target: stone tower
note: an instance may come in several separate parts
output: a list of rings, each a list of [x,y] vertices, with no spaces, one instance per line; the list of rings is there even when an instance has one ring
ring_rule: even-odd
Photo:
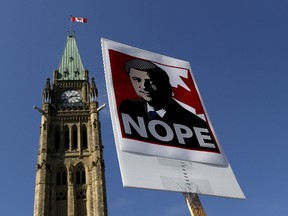
[[[93,77],[90,81],[88,71],[84,69],[76,43],[74,33],[68,32],[66,44],[58,69],[53,72],[53,80],[47,79],[43,92],[43,101],[42,108],[35,107],[42,115],[41,120],[38,159],[36,170],[36,179],[34,209],[34,216],[107,216],[107,209],[104,168],[103,153],[103,148],[101,141],[99,114],[100,107],[98,107],[97,96],[98,92]]]

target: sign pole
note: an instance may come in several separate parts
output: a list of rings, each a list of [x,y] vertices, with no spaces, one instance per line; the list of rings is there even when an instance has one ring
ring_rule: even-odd
[[[202,206],[201,202],[197,194],[195,193],[183,193],[184,196],[187,203],[188,208],[191,214],[191,216],[206,216],[204,209]]]

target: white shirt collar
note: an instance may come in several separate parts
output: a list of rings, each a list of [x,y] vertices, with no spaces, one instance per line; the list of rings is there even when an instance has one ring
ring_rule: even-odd
[[[161,110],[156,110],[156,112],[162,119],[164,115],[165,115],[166,111],[165,109],[159,109]],[[150,111],[155,111],[154,108],[147,103],[147,109],[148,113]]]

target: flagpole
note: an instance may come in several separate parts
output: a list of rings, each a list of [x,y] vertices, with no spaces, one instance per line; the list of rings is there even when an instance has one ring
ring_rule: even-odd
[[[72,33],[72,14],[70,17],[70,27],[69,34],[71,37]]]

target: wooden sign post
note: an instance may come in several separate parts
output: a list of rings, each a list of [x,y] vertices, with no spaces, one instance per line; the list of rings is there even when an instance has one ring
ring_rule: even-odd
[[[188,208],[191,214],[191,216],[206,216],[205,212],[203,208],[200,200],[197,194],[195,193],[183,193],[184,196],[188,206]]]

